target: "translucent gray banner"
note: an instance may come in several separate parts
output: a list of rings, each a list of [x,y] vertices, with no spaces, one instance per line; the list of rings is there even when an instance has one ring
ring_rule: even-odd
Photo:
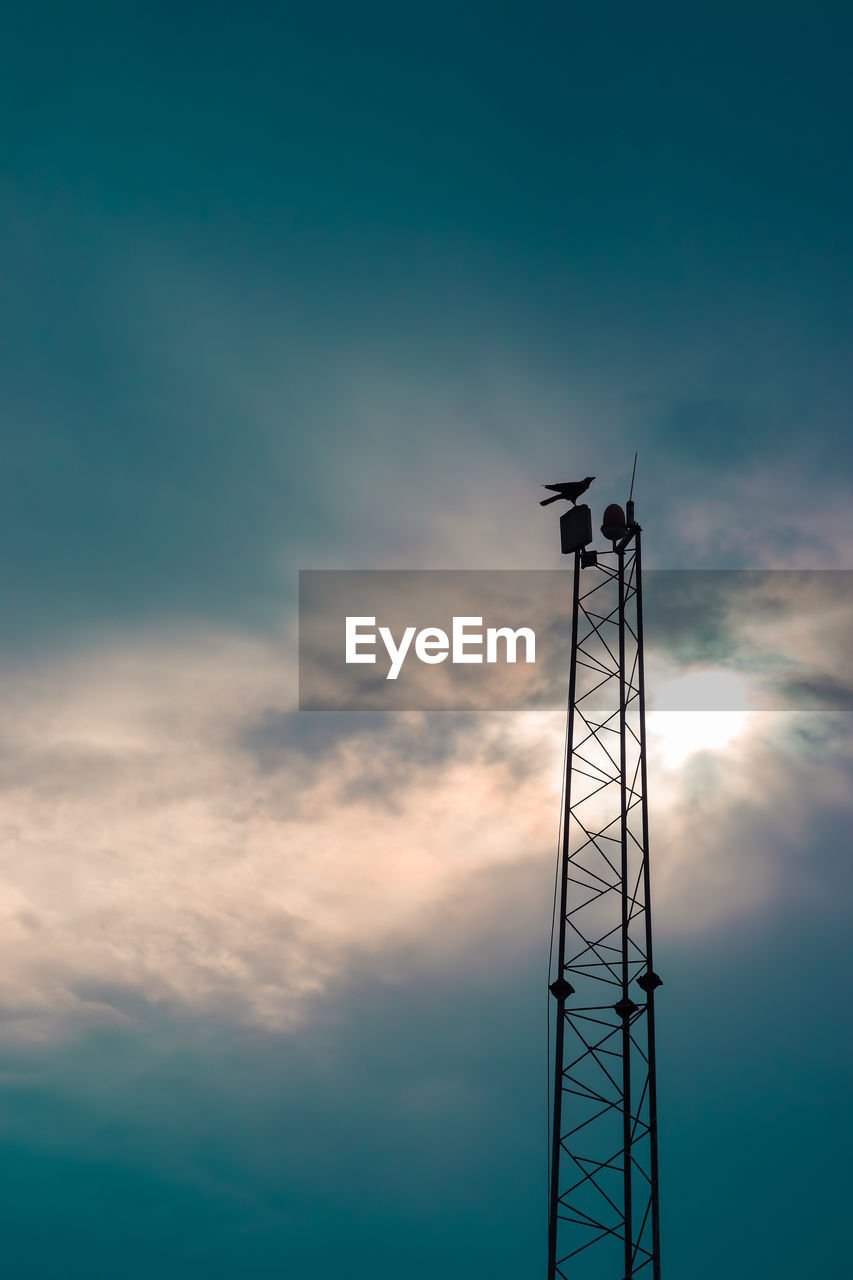
[[[571,571],[567,570],[304,570],[299,579],[299,707],[303,710],[514,710],[562,708],[566,701],[571,629]],[[746,687],[752,709],[809,708],[851,709],[853,699],[853,571],[653,570],[644,575],[647,694],[650,708],[674,710],[738,710]],[[716,673],[718,679],[683,681],[679,693],[675,681],[683,672]],[[582,569],[582,582],[592,587],[598,567]]]

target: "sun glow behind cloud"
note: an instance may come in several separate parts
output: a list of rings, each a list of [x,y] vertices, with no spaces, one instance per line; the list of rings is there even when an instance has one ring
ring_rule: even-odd
[[[647,721],[651,750],[657,752],[666,769],[677,769],[691,756],[701,751],[720,752],[748,733],[754,723],[747,682],[738,674],[720,669],[699,669],[668,680],[659,686]]]

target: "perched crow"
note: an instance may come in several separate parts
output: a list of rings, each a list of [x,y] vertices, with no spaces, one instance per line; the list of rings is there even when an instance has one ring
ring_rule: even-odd
[[[569,501],[574,505],[578,497],[583,494],[596,477],[587,476],[582,482],[569,482],[553,485],[544,485],[545,488],[554,491],[553,495],[541,501],[540,505],[546,505],[559,499],[563,499]]]

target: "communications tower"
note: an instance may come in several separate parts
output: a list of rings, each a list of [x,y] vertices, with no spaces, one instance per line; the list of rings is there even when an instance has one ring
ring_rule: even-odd
[[[572,627],[564,787],[549,979],[554,1030],[549,1088],[550,1124],[548,1280],[660,1280],[660,1254],[654,1001],[661,981],[653,969],[649,867],[641,550],[641,533],[630,498],[625,512],[615,504],[606,509],[601,530],[611,549],[594,551],[590,507],[574,506],[561,517],[562,550],[573,557]]]

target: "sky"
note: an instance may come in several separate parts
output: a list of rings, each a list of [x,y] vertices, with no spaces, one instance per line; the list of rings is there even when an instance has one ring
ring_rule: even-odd
[[[592,507],[624,498],[637,450],[636,502],[650,569],[686,571],[683,605],[649,597],[650,793],[657,942],[662,1244],[665,1273],[698,1279],[836,1272],[848,1250],[851,1031],[844,983],[850,961],[851,657],[853,222],[851,15],[840,3],[324,3],[6,2],[0,12],[0,690],[0,1161],[7,1270],[26,1277],[339,1277],[525,1280],[545,1273],[545,985],[563,734],[560,712],[299,712],[297,705],[297,580],[300,569],[560,569],[555,508],[539,509],[540,484],[595,474]]]

